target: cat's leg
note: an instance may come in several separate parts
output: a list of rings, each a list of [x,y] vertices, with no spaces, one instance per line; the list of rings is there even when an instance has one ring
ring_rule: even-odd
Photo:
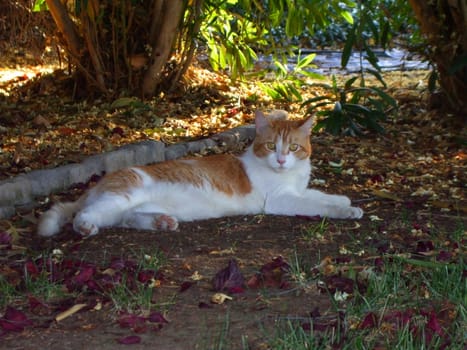
[[[84,204],[83,208],[79,211],[77,213],[73,221],[73,226],[74,230],[84,236],[89,236],[96,235],[101,227],[115,226],[119,224],[122,215],[129,206],[129,199],[123,196],[114,194],[106,194],[96,197]]]
[[[341,195],[328,194],[317,190],[311,189],[307,189],[305,193],[306,193],[306,196],[317,200],[324,203],[327,203],[338,206],[351,206],[351,201],[347,196]]]
[[[326,193],[316,190],[311,189],[307,189],[303,195],[311,201],[316,202],[323,207],[324,212],[327,212],[326,216],[333,218],[343,218],[341,219],[353,218],[360,219],[363,215],[363,210],[360,208],[351,206],[351,200],[347,196],[341,195],[326,194]]]
[[[317,216],[341,219],[360,219],[363,215],[363,210],[357,207],[352,207],[348,198],[344,196],[340,196],[328,195],[315,190],[308,190],[302,194],[283,194],[277,198],[268,198],[265,204],[265,213],[270,214],[296,216],[294,215],[313,216]]]
[[[152,203],[146,203],[133,208],[126,212],[123,218],[121,226],[131,228],[149,230],[164,230],[175,231],[178,227],[178,220],[174,217],[163,212],[164,210],[158,206]]]

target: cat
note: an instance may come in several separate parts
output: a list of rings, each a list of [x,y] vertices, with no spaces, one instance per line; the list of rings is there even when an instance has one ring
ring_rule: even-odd
[[[349,197],[338,195],[331,195],[307,188],[311,173],[310,157],[312,150],[310,139],[312,117],[301,120],[288,120],[285,112],[275,112],[267,115],[257,110],[255,114],[256,137],[244,154],[238,157],[230,154],[215,155],[204,157],[172,160],[151,165],[130,167],[107,175],[92,188],[74,202],[56,204],[41,216],[38,226],[38,235],[49,237],[59,233],[64,224],[72,221],[74,230],[84,236],[96,235],[100,228],[114,226],[148,230],[177,230],[178,223],[189,221],[237,215],[266,214],[297,216],[317,216],[342,219],[360,219],[364,213],[361,208],[351,206]]]

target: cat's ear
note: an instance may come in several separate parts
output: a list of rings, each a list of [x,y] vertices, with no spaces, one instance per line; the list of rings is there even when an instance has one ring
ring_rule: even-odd
[[[262,130],[266,127],[269,126],[269,122],[263,112],[262,112],[258,110],[255,113],[255,121],[256,131],[258,132]]]
[[[314,123],[314,114],[306,119],[304,119],[302,123],[299,127],[299,128],[303,133],[308,135],[311,134],[311,129]]]

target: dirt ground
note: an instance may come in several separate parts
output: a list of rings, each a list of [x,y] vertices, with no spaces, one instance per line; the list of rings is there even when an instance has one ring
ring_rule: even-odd
[[[178,232],[136,232],[129,230],[108,230],[90,239],[77,241],[70,231],[51,241],[39,241],[34,237],[29,237],[29,246],[37,251],[58,247],[70,258],[103,265],[113,257],[132,257],[141,249],[148,253],[155,250],[162,250],[168,259],[163,267],[164,281],[154,292],[153,297],[163,310],[168,322],[162,328],[139,333],[119,326],[116,320],[117,315],[110,302],[99,309],[77,313],[60,322],[47,323],[51,315],[42,316],[42,321],[35,321],[36,326],[19,333],[10,333],[2,338],[2,348],[15,349],[113,349],[126,346],[118,344],[117,340],[135,334],[140,338],[140,343],[131,346],[135,349],[151,348],[168,349],[212,349],[216,348],[241,349],[244,343],[251,349],[268,349],[278,325],[289,320],[301,320],[305,322],[313,311],[319,310],[321,315],[314,322],[334,320],[339,316],[330,303],[328,295],[319,291],[316,281],[311,281],[305,286],[294,286],[282,289],[274,287],[255,289],[247,289],[242,293],[232,295],[233,299],[220,305],[211,304],[210,299],[213,294],[211,278],[233,258],[237,259],[242,272],[247,279],[256,273],[260,267],[275,257],[281,256],[291,263],[296,256],[303,266],[316,267],[324,257],[329,256],[335,261],[347,257],[366,264],[391,242],[391,251],[406,252],[414,251],[420,238],[408,232],[401,232],[403,205],[385,201],[378,203],[377,215],[387,222],[391,222],[393,226],[387,228],[383,237],[374,234],[371,228],[375,226],[367,216],[359,222],[360,228],[353,222],[335,221],[330,223],[324,240],[307,239],[306,228],[317,223],[304,218],[263,216],[226,218],[182,224]],[[439,214],[438,210],[431,211],[417,205],[411,208],[413,219],[430,217],[430,222],[446,232],[453,230],[454,220],[448,216]],[[354,253],[342,253],[342,246],[351,251],[354,243],[360,240],[365,242],[365,254],[359,257]],[[182,293],[180,286],[185,282],[189,281],[196,272],[201,278]]]
[[[447,163],[442,166],[409,167],[418,181],[399,179],[398,191],[386,192],[380,190],[388,178],[395,179],[391,169],[392,155],[406,147],[407,143],[395,142],[385,137],[377,142],[348,140],[338,141],[320,137],[315,145],[315,153],[323,165],[314,171],[316,178],[326,178],[326,185],[317,185],[328,191],[348,194],[365,212],[365,217],[359,221],[329,221],[323,237],[306,234],[321,221],[311,218],[260,216],[225,218],[192,223],[183,223],[177,232],[136,232],[131,230],[109,229],[90,239],[80,240],[67,228],[65,232],[52,240],[41,240],[32,234],[24,235],[20,243],[33,252],[60,250],[69,258],[104,266],[114,257],[129,258],[137,256],[140,251],[150,254],[154,251],[162,251],[166,257],[162,270],[164,277],[161,284],[153,292],[153,299],[169,322],[160,328],[141,331],[121,327],[118,322],[118,314],[110,302],[104,303],[100,309],[79,312],[59,322],[50,322],[54,313],[35,318],[35,326],[20,333],[10,333],[3,336],[2,347],[13,349],[80,349],[87,348],[112,349],[125,346],[118,343],[118,339],[136,335],[140,342],[131,346],[136,349],[152,347],[163,349],[211,349],[216,348],[239,349],[248,344],[248,349],[269,349],[278,325],[289,320],[306,321],[314,310],[319,310],[320,318],[326,323],[339,317],[328,296],[319,290],[317,279],[299,285],[290,273],[286,278],[291,284],[287,287],[246,288],[242,293],[230,295],[234,298],[220,305],[211,304],[210,299],[214,293],[211,281],[219,270],[225,267],[232,258],[236,259],[243,274],[248,281],[264,264],[281,255],[290,264],[296,257],[308,272],[329,256],[334,261],[350,261],[354,264],[371,265],[375,259],[384,253],[415,252],[419,242],[433,236],[419,227],[435,227],[441,240],[449,241],[449,235],[460,222],[467,223],[461,200],[454,199],[450,194],[465,195],[464,190],[449,189],[441,184],[456,178],[453,184],[462,187],[462,169],[465,164],[456,160],[460,150],[448,147],[450,153],[443,156]],[[370,174],[357,176],[334,171],[327,163],[327,159],[342,159],[348,162],[367,162],[364,169]],[[427,194],[413,195],[420,187],[427,186],[438,193],[438,199],[432,200]],[[411,155],[415,160],[428,154],[425,147]],[[379,155],[362,159],[352,156],[360,152]],[[81,302],[95,301],[95,296],[88,297],[83,293]],[[428,168],[436,177],[423,177]],[[188,281],[190,287],[181,292],[181,286]],[[334,153],[327,148],[332,141]],[[431,153],[437,148],[432,144]]]
[[[225,322],[230,324],[224,339],[231,349],[241,348],[242,337],[246,337],[251,348],[259,348],[280,318],[297,317],[307,318],[309,313],[318,306],[323,312],[329,308],[329,298],[318,293],[317,289],[312,287],[307,291],[274,289],[250,290],[233,296],[233,300],[220,305],[211,304],[212,286],[209,280],[233,257],[238,260],[241,269],[245,276],[252,276],[261,265],[277,256],[292,257],[296,248],[311,264],[319,261],[319,254],[326,254],[319,248],[300,240],[303,225],[307,223],[302,219],[282,217],[235,217],[187,224],[182,224],[179,231],[158,233],[109,230],[94,238],[83,241],[79,249],[72,253],[76,258],[101,263],[113,256],[125,256],[144,247],[145,251],[161,249],[167,254],[168,260],[164,268],[166,282],[154,291],[156,300],[169,303],[167,307],[167,318],[170,322],[155,332],[141,333],[142,342],[133,348],[153,347],[163,349],[197,349],[214,348],[221,335]],[[15,334],[2,340],[4,346],[15,349],[30,348],[32,342],[37,348],[60,349],[77,349],[88,348],[111,349],[117,347],[115,339],[131,334],[129,330],[120,328],[114,320],[115,314],[108,305],[101,310],[78,314],[47,329],[35,329],[24,332],[20,338]],[[189,281],[195,270],[203,278],[184,292],[179,292],[182,282]],[[64,241],[52,243],[54,247],[68,245]],[[200,303],[209,304],[209,308],[199,308]]]
[[[466,225],[466,171],[465,126],[460,119],[439,110],[428,111],[418,85],[391,89],[400,104],[400,111],[385,123],[386,133],[382,135],[367,135],[362,138],[334,137],[324,134],[314,135],[312,164],[316,167],[311,185],[326,192],[345,194],[366,211],[361,221],[328,220],[323,231],[315,229],[322,221],[314,218],[259,216],[226,218],[181,224],[177,232],[138,232],[133,230],[109,229],[83,241],[66,227],[61,234],[51,240],[41,239],[35,235],[35,220],[49,203],[32,212],[19,212],[16,217],[1,223],[1,229],[14,234],[14,245],[0,245],[1,274],[21,272],[27,259],[58,250],[70,261],[84,262],[103,271],[115,258],[127,261],[141,255],[162,252],[165,257],[151,299],[167,322],[142,323],[130,327],[123,325],[114,304],[98,293],[82,289],[68,303],[60,301],[61,306],[82,303],[88,306],[58,322],[54,319],[61,308],[48,306],[40,312],[32,312],[22,300],[13,306],[24,311],[33,324],[20,331],[0,333],[1,349],[113,349],[126,346],[118,342],[124,338],[133,348],[184,349],[270,349],[279,326],[291,320],[306,323],[312,316],[316,324],[332,325],[339,322],[344,305],[337,310],[319,284],[327,274],[320,270],[321,277],[311,278],[315,268],[321,269],[326,258],[341,271],[349,262],[354,266],[373,266],[376,260],[385,254],[413,254],[419,251],[421,242],[436,240],[435,247],[447,249],[454,245],[450,235],[460,224]],[[62,164],[87,150],[73,141],[84,137],[76,125],[85,123],[85,116],[77,119],[67,126],[59,123],[60,113],[32,117],[18,112],[23,108],[19,105],[8,110],[11,115],[16,115],[29,132],[19,137],[11,124],[1,134],[5,152],[2,156],[9,161],[2,168],[2,178],[38,167]],[[272,270],[277,275],[271,284],[244,288],[229,295],[233,298],[221,304],[211,304],[214,277],[234,258],[247,282],[257,274],[261,267],[281,256],[291,267],[297,259],[308,277],[304,282],[291,271]],[[133,137],[131,126],[113,123],[101,127],[108,120],[97,115],[90,120],[98,122],[97,132],[119,144],[150,136],[139,134]],[[66,191],[53,196],[52,201],[74,199],[83,188]],[[242,112],[237,124],[249,119],[250,106]],[[168,103],[167,115],[172,115],[172,104]],[[67,153],[66,142],[76,148]],[[196,124],[196,120],[182,120],[187,124]],[[27,104],[31,109],[40,99]],[[84,132],[92,134],[93,128],[87,127]],[[37,154],[44,151],[47,159]],[[41,137],[40,147],[34,144]],[[221,118],[228,119],[228,113]]]

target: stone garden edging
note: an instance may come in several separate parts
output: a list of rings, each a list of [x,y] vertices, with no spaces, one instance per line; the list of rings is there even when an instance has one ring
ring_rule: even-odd
[[[189,154],[196,153],[216,147],[222,147],[228,150],[233,148],[237,143],[254,139],[255,129],[254,125],[238,127],[212,136],[205,139],[166,146],[162,142],[148,140],[133,144],[124,145],[113,151],[91,156],[79,163],[66,165],[51,169],[42,169],[19,175],[12,178],[0,181],[0,219],[10,218],[18,208],[34,206],[36,198],[65,190],[74,184],[87,182],[94,174],[109,173],[126,167],[149,164],[183,157]]]

